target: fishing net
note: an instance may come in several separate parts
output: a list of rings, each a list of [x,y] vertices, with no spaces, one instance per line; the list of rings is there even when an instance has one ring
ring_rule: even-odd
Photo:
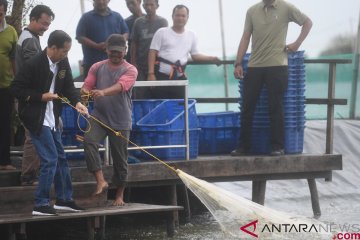
[[[175,169],[166,163],[137,145],[121,134],[94,117],[90,115],[88,116],[111,131],[117,136],[121,137],[125,140],[144,151],[158,161],[167,166],[170,170],[175,171],[187,187],[195,194],[211,213],[220,225],[224,233],[228,236],[226,239],[281,239],[315,239],[332,239],[335,233],[331,233],[326,225],[316,220],[299,216],[292,216],[263,206],[253,202],[220,188],[215,185],[190,175],[178,169]],[[59,97],[63,101],[75,109],[66,99]]]
[[[297,216],[292,216],[263,206],[241,197],[210,183],[192,176],[178,169],[177,174],[188,188],[195,194],[211,213],[219,224],[226,235],[228,235],[228,239],[318,239],[331,239],[334,234],[326,231],[326,225],[314,219]]]

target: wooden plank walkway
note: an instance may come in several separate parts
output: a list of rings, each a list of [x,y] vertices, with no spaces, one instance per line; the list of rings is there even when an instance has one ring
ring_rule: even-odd
[[[286,155],[278,157],[264,156],[248,156],[244,157],[220,156],[203,156],[193,160],[187,161],[169,161],[168,164],[198,178],[213,182],[238,181],[252,181],[252,200],[260,204],[264,204],[265,200],[266,182],[270,180],[305,179],[308,181],[312,206],[313,210],[315,216],[320,216],[321,212],[316,183],[316,179],[324,179],[331,182],[333,171],[342,169],[342,155],[336,154],[299,154],[297,155]],[[169,205],[176,208],[178,204],[177,188],[179,187],[183,190],[184,186],[180,179],[176,174],[161,163],[157,161],[129,164],[128,187],[143,187],[166,186],[166,192],[162,196],[166,201],[165,205]],[[35,186],[29,187],[12,186],[11,187],[0,187],[0,214],[5,214],[14,213],[25,210],[31,213],[30,209],[23,209],[22,207],[32,208],[32,200]],[[93,175],[87,171],[86,167],[72,167],[71,173],[74,184],[75,199],[83,206],[87,204],[93,207],[102,205],[101,203],[107,200],[106,194],[98,199],[91,199],[91,194],[95,187]],[[12,184],[16,182],[16,178],[20,177],[20,171],[11,171],[7,176],[5,172],[0,172],[0,179]],[[110,180],[112,175],[113,170],[112,166],[105,166],[103,168],[106,179]],[[191,217],[189,201],[184,202],[186,221]],[[176,225],[178,222],[178,211],[168,211]],[[96,214],[106,213],[102,215],[111,214],[111,211],[107,212],[103,210],[99,209],[97,213],[93,212],[94,218]],[[78,214],[73,214],[61,216],[69,218]],[[79,216],[88,217],[86,211]],[[32,217],[29,218],[25,216],[25,220],[31,221]],[[89,227],[89,237],[93,228]],[[186,191],[183,191],[185,198],[187,198]],[[96,217],[97,221],[101,221],[100,217]],[[122,214],[120,210],[116,214]],[[10,216],[16,219],[14,214]],[[3,182],[3,186],[8,183]],[[24,200],[24,204],[19,203]],[[55,220],[55,218],[51,217],[49,218]],[[131,213],[131,209],[127,209]],[[93,221],[90,225],[94,225]]]
[[[332,181],[332,171],[337,170],[342,170],[342,155],[336,154],[296,154],[298,155],[268,156],[248,156],[244,157],[220,156],[206,156],[196,159],[188,161],[178,161],[166,162],[170,165],[198,178],[213,182],[238,181],[252,181],[253,185],[252,190],[252,200],[260,204],[264,204],[266,187],[266,181],[271,180],[306,179],[308,182],[314,216],[317,217],[321,215],[318,193],[315,179],[324,179],[327,181]],[[147,162],[145,163],[129,165],[128,186],[133,187],[156,186],[173,186],[171,190],[175,196],[172,196],[170,201],[173,205],[177,205],[176,198],[176,185],[183,184],[175,173],[159,162]],[[73,168],[72,173],[73,181],[89,181],[93,180],[93,176],[84,168]],[[103,168],[106,179],[110,179],[113,171],[111,165]],[[190,216],[190,212],[186,213]],[[190,211],[186,208],[185,210]]]
[[[0,215],[0,224],[7,224],[9,229],[9,233],[8,239],[12,240],[16,239],[16,234],[14,224],[20,224],[21,233],[26,235],[26,223],[32,222],[51,221],[69,219],[79,219],[86,218],[88,223],[88,240],[94,240],[95,228],[99,228],[102,233],[101,239],[105,239],[105,216],[116,215],[136,214],[145,213],[164,212],[166,220],[166,230],[169,237],[174,236],[175,222],[173,213],[183,209],[183,207],[177,206],[154,205],[135,203],[128,203],[124,206],[120,207],[108,206],[95,208],[91,208],[81,212],[72,213],[66,212],[61,212],[56,216],[32,216],[30,212],[23,214],[6,214]]]
[[[295,155],[284,155],[279,157],[263,156],[257,156],[235,157],[223,155],[224,156],[204,156],[188,161],[167,161],[168,164],[189,174],[199,178],[214,182],[219,181],[242,181],[263,180],[297,179],[310,177],[323,178],[331,180],[332,170],[342,170],[342,155],[336,154],[299,154]],[[167,183],[182,183],[176,174],[161,163],[156,161],[144,162],[140,164],[130,164],[128,168],[128,178],[129,186],[134,186],[139,185],[141,186],[161,184],[170,185]],[[71,168],[71,174],[74,182],[93,181],[93,175],[87,172],[86,168],[81,167]],[[105,175],[109,179],[112,175],[112,166],[105,166],[103,170]]]

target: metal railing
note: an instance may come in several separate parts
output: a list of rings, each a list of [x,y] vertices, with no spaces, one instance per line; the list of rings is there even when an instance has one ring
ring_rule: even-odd
[[[305,100],[305,104],[310,104],[327,105],[327,117],[326,140],[326,154],[333,154],[333,143],[334,111],[334,105],[347,105],[347,99],[335,99],[336,68],[337,64],[348,64],[352,63],[352,59],[305,59],[303,63],[312,64],[329,64],[328,92],[328,98],[308,98]],[[195,98],[198,103],[238,103],[239,98]],[[232,64],[235,62],[232,60],[230,61],[223,61],[222,64]],[[210,63],[194,63],[189,64],[196,65],[206,65]]]
[[[305,100],[305,104],[310,104],[327,105],[327,117],[326,140],[326,154],[333,154],[333,143],[334,111],[334,105],[347,105],[347,99],[335,99],[336,68],[337,64],[348,64],[352,63],[352,59],[307,59],[303,62],[313,64],[329,64],[328,93],[328,98],[308,98]],[[184,100],[185,126],[185,144],[183,145],[148,146],[133,147],[129,147],[128,150],[147,149],[174,148],[186,148],[186,161],[190,158],[189,139],[188,105],[188,80],[176,80],[178,81],[169,80],[167,81],[140,81],[135,83],[134,87],[147,87],[170,86],[183,86],[185,94]],[[199,103],[238,103],[239,98],[224,97],[222,98],[193,98]],[[109,144],[106,140],[103,148],[98,149],[105,152],[104,158],[106,163],[111,163],[109,151]],[[65,152],[83,152],[83,148],[74,148],[72,149],[65,149]],[[208,62],[204,62],[200,63],[196,62],[190,62],[191,65],[208,65],[214,63]],[[17,155],[22,154],[22,150],[15,150],[10,153]],[[221,64],[234,64],[233,59],[228,61],[222,61]],[[83,82],[75,82],[75,87],[81,88]]]

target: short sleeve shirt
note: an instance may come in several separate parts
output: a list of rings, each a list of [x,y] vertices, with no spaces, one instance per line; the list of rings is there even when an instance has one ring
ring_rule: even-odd
[[[119,66],[112,66],[109,60],[105,60],[94,64],[90,69],[89,73],[84,83],[84,87],[87,89],[103,89],[108,88],[116,84],[121,84],[123,91],[114,95],[101,97],[96,99],[95,98],[93,115],[101,121],[110,126],[116,130],[131,130],[132,120],[131,116],[132,112],[132,103],[131,96],[132,88],[137,77],[137,69],[132,65],[125,61]]]
[[[76,31],[76,38],[82,37],[86,37],[97,43],[105,42],[108,37],[112,34],[123,34],[129,32],[128,28],[122,16],[118,13],[109,9],[108,10],[108,15],[104,16],[99,15],[93,10],[86,13],[82,16],[78,24]],[[107,59],[106,53],[86,46],[83,43],[82,47],[83,51],[83,64],[90,66],[96,62]]]
[[[148,69],[148,55],[151,42],[154,35],[157,30],[163,27],[169,26],[167,20],[157,15],[154,20],[150,21],[144,16],[137,19],[134,24],[132,33],[131,38],[132,42],[136,43],[137,47],[136,56],[136,62],[139,68],[145,71]]]
[[[302,26],[308,17],[299,10],[293,5],[282,0],[275,0],[273,4],[269,7],[266,7],[262,1],[259,3],[253,6],[247,11],[244,31],[251,33],[252,37],[251,57],[249,61],[249,67],[257,67],[280,66],[287,65],[286,39],[288,28],[288,22],[294,22],[299,25]]]
[[[0,84],[0,88],[5,88],[9,87],[14,75],[13,73],[12,62],[15,58],[16,43],[18,38],[16,30],[11,26],[7,24],[3,30],[4,31],[0,31]]]
[[[194,32],[186,29],[183,33],[177,33],[170,27],[159,29],[155,34],[153,39],[151,43],[150,49],[158,51],[158,56],[169,61],[173,63],[180,61],[181,65],[186,65],[187,62],[191,55],[199,54],[198,46],[197,42],[197,38]],[[166,74],[170,73],[172,69],[170,65],[162,62],[160,62],[160,67],[159,71]]]

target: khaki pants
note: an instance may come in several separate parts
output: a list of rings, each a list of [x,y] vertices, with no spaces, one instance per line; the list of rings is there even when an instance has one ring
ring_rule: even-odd
[[[99,142],[103,141],[107,135],[109,138],[110,146],[110,150],[113,161],[113,172],[112,183],[116,186],[125,186],[126,184],[128,172],[128,152],[127,148],[129,143],[109,130],[101,126],[96,122],[92,119],[90,119],[90,123],[92,127],[91,130],[84,135],[84,142],[85,158],[87,165],[87,167],[90,172],[94,172],[102,169],[102,163],[100,155],[98,150],[99,146]],[[130,134],[130,130],[121,130],[121,134],[128,139]]]
[[[34,146],[33,146],[29,131],[25,128],[25,140],[23,152],[22,168],[21,179],[22,182],[32,182],[37,179],[38,172],[40,164],[40,160]]]

